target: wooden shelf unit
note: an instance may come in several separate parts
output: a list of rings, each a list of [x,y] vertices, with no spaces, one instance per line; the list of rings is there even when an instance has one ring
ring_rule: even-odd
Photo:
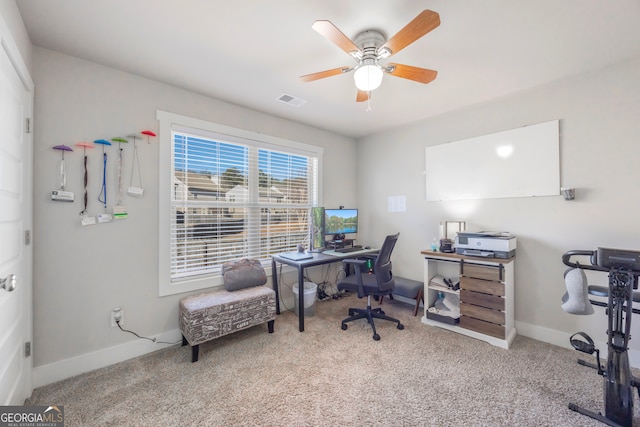
[[[424,285],[425,305],[422,323],[460,333],[489,343],[502,348],[508,349],[516,335],[514,316],[514,272],[515,258],[505,259],[476,257],[425,250],[420,252],[424,257]],[[430,286],[431,279],[438,274],[447,278],[460,282],[460,320],[456,325],[427,318],[427,309],[435,304],[438,292],[445,291],[442,287]]]

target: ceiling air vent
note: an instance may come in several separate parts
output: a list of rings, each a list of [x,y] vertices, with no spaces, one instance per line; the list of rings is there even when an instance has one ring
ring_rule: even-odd
[[[286,94],[282,94],[281,96],[277,98],[277,100],[292,106],[299,107],[308,101],[295,97],[291,95]]]

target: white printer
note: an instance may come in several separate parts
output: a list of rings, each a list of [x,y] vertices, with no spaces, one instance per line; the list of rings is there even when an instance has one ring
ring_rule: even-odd
[[[516,248],[516,238],[513,234],[506,232],[485,231],[469,232],[459,232],[455,240],[456,253],[469,256],[489,257],[507,259],[514,257]]]

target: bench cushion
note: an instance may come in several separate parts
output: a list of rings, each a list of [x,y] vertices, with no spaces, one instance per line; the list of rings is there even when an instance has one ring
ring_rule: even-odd
[[[419,281],[396,276],[394,276],[395,286],[393,294],[409,298],[415,299],[420,289],[423,289],[424,285],[423,282]]]
[[[261,286],[238,290],[234,292],[223,290],[183,298],[180,302],[179,307],[180,327],[183,335],[192,346],[217,338],[221,336],[275,319],[276,315],[275,294],[273,289]]]

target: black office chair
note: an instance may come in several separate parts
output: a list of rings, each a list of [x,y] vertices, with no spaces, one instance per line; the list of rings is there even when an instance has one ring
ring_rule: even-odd
[[[341,325],[342,331],[347,329],[347,323],[359,319],[366,318],[373,330],[373,339],[377,341],[381,337],[377,334],[373,319],[376,318],[392,321],[397,323],[397,328],[401,330],[405,328],[399,320],[386,316],[384,312],[379,308],[372,309],[371,304],[371,295],[380,296],[390,295],[394,291],[395,284],[392,272],[392,265],[390,257],[400,233],[387,236],[373,264],[373,273],[364,272],[363,266],[368,262],[365,260],[351,259],[345,259],[344,262],[355,267],[355,273],[347,276],[336,285],[339,291],[345,290],[357,293],[358,298],[362,298],[367,295],[367,309],[349,308],[349,317],[343,320]]]

